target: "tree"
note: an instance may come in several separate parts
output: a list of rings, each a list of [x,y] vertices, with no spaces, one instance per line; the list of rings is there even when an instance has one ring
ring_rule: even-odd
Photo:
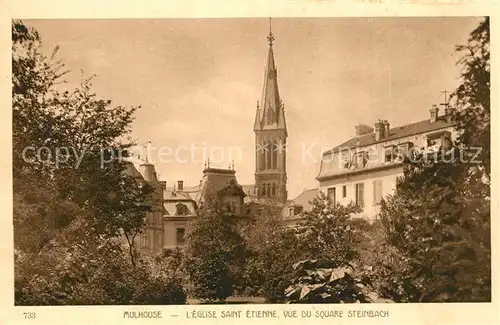
[[[19,276],[16,282],[16,305],[106,305],[129,304],[182,304],[186,303],[186,297],[180,281],[166,270],[158,269],[140,261],[134,267],[128,257],[124,242],[120,238],[110,239],[103,238],[94,232],[85,224],[86,220],[82,218],[78,223],[73,223],[70,228],[53,239],[35,258],[28,254],[16,254],[16,262]]]
[[[121,268],[130,275],[135,274],[119,259],[115,260],[112,254],[122,254],[123,246],[114,243],[126,237],[132,244],[134,234],[142,229],[144,214],[149,208],[147,198],[151,189],[124,173],[125,164],[122,158],[128,157],[127,149],[133,144],[123,142],[129,131],[136,107],[113,106],[110,100],[100,99],[92,90],[92,78],[84,79],[79,87],[73,90],[64,90],[64,62],[56,60],[57,48],[51,57],[43,56],[41,49],[41,36],[32,28],[28,27],[20,21],[13,21],[12,26],[12,42],[13,146],[14,219],[14,236],[16,255],[15,271],[18,302],[33,304],[70,304],[78,301],[104,303],[116,298],[122,303],[132,302],[118,297],[101,296],[98,292],[105,292],[109,282],[96,280],[89,286],[87,268],[81,265],[91,265],[104,248],[109,249],[108,258],[100,260],[99,270],[110,276],[117,269]],[[90,296],[85,299],[73,293],[78,287]],[[65,265],[63,269],[53,271],[53,265]],[[152,278],[144,276],[143,281],[156,281]],[[84,287],[94,288],[85,292]]]
[[[467,44],[456,46],[456,51],[462,55],[458,63],[461,67],[461,83],[457,89],[452,93],[452,99],[454,102],[453,119],[460,134],[458,141],[463,146],[481,148],[479,159],[489,179],[491,174],[490,161],[490,127],[491,123],[490,102],[490,34],[489,17],[486,17],[470,34]]]
[[[200,215],[191,222],[188,228],[187,239],[184,254],[184,268],[188,276],[192,289],[192,295],[205,301],[222,301],[233,294],[234,285],[237,280],[237,271],[245,257],[246,251],[244,240],[238,231],[235,216],[223,213],[219,213],[214,209],[207,209]]]
[[[382,203],[380,215],[386,238],[398,263],[396,268],[380,268],[381,277],[390,277],[396,281],[384,285],[380,290],[400,301],[491,301],[490,192],[490,108],[489,20],[487,17],[470,35],[467,45],[457,46],[457,51],[464,54],[458,63],[462,66],[462,83],[454,93],[453,117],[459,136],[454,146],[450,151],[441,151],[431,159],[423,153],[419,153],[410,161],[406,161],[403,176],[397,181],[395,194]],[[469,154],[473,148],[482,148],[477,158]]]
[[[295,232],[293,229],[283,227],[283,224],[277,220],[271,219],[267,221],[267,227],[263,227],[267,231],[256,236],[260,241],[259,245],[253,246],[245,267],[244,280],[247,288],[254,288],[252,294],[262,294],[267,301],[273,303],[285,301],[285,289],[290,285],[293,273],[292,264],[300,259],[301,253],[297,248],[298,242]]]
[[[324,259],[336,263],[340,266],[355,260],[359,256],[356,247],[360,240],[362,235],[358,226],[359,221],[354,218],[354,214],[360,211],[359,207],[352,204],[345,206],[333,203],[325,193],[319,192],[318,196],[311,202],[312,206],[312,210],[304,212],[304,219],[297,228],[297,234],[299,241],[298,249],[304,254],[304,258],[317,259]]]

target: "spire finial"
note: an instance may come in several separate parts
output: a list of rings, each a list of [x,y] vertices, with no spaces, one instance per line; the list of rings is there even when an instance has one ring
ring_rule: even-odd
[[[271,18],[269,18],[269,34],[267,38],[269,42],[270,47],[271,46],[273,45],[273,41],[275,40],[274,35],[273,36],[272,31]]]

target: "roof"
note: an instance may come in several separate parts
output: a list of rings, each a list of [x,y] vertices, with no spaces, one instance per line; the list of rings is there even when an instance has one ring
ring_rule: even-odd
[[[175,201],[166,201],[163,203],[164,209],[164,215],[167,216],[179,216],[177,213],[177,205],[181,204],[186,206],[187,211],[185,215],[181,215],[184,216],[191,216],[196,215],[196,206],[195,202],[191,200],[192,201],[183,201],[179,202]]]
[[[241,185],[241,187],[244,193],[248,196],[257,196],[256,189],[256,188],[254,184],[244,184],[246,185]]]
[[[389,135],[376,141],[374,132],[356,137],[350,139],[328,151],[324,152],[323,156],[333,153],[339,152],[343,150],[356,148],[357,147],[362,147],[397,139],[441,129],[453,126],[453,122],[449,120],[444,116],[440,116],[436,122],[432,122],[428,119],[417,122],[396,127],[390,128]]]
[[[235,181],[231,181],[230,184],[218,190],[217,194],[220,196],[238,196],[245,197],[246,195],[242,189],[242,187],[234,182]]]
[[[203,178],[199,186],[199,189],[196,193],[195,200],[198,205],[202,205],[203,201],[210,200],[216,198],[218,191],[228,186],[232,182],[238,185],[235,174],[235,171],[232,169],[206,168],[203,172]]]
[[[313,188],[315,189],[306,189],[298,195],[295,199],[291,200],[286,204],[289,206],[302,206],[305,211],[310,210],[312,206],[310,202],[318,195],[318,188]]]
[[[260,106],[257,107],[256,115],[254,125],[254,130],[274,130],[278,129],[286,131],[286,124],[283,105],[282,105],[279,93],[277,78],[277,70],[275,64],[272,43],[270,43],[265,73],[262,96]]]
[[[260,205],[277,206],[281,207],[283,204],[280,200],[275,198],[267,197],[261,196],[263,197],[253,196],[246,196],[244,199],[244,203],[247,204],[256,204]]]
[[[173,190],[172,188],[168,188],[163,192],[163,196],[164,200],[176,201],[187,200],[193,200],[189,193],[182,191]]]
[[[135,166],[133,162],[126,160],[124,162],[124,174],[139,179],[144,179],[143,175],[139,172],[139,169]]]

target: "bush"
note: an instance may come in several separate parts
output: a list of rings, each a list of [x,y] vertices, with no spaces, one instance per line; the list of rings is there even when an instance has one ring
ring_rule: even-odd
[[[215,211],[207,210],[204,215],[197,218],[190,224],[187,236],[187,243],[184,252],[183,267],[189,278],[191,295],[204,301],[222,301],[233,294],[236,281],[241,277],[242,266],[246,255],[246,250],[244,242],[236,227],[236,221],[234,216],[216,213]]]
[[[355,276],[353,267],[349,265],[338,267],[336,262],[312,260],[303,260],[293,265],[294,275],[291,286],[287,289],[285,293],[287,301],[293,303],[361,303],[373,302],[373,298],[368,295],[374,295],[370,290],[369,279]]]
[[[167,272],[163,273],[154,272],[150,265],[142,262],[133,267],[124,244],[118,240],[92,238],[81,242],[86,244],[77,244],[74,248],[58,238],[52,244],[36,255],[19,252],[16,255],[16,283],[15,305],[113,305],[120,304],[124,305],[133,304],[185,304],[186,298],[181,282]],[[76,239],[71,237],[72,243]],[[85,227],[76,227],[81,230]]]
[[[248,289],[247,290],[255,294],[261,294],[269,303],[282,302],[284,299],[284,291],[290,283],[293,271],[292,266],[294,261],[298,260],[299,254],[297,248],[297,239],[293,230],[284,228],[275,228],[269,232],[259,248],[247,262],[244,277],[245,282]]]

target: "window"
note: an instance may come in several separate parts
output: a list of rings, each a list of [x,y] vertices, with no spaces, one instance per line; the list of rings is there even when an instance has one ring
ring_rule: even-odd
[[[294,214],[294,208],[292,207],[293,208],[289,208],[289,216],[293,216]]]
[[[185,228],[177,228],[176,231],[176,241],[177,245],[183,245],[185,241],[184,237],[185,233]]]
[[[403,143],[398,146],[398,150],[397,150],[400,155],[409,156],[410,152],[410,151],[413,147],[413,143],[411,142],[407,142]]]
[[[364,183],[358,183],[356,184],[355,185],[355,202],[357,206],[363,207],[364,205]]]
[[[273,197],[276,196],[276,185],[274,182],[272,185],[271,197],[272,195]]]
[[[176,212],[177,215],[186,215],[187,213],[187,207],[183,204],[177,204],[176,207],[177,211]]]
[[[373,204],[375,205],[380,204],[380,203],[382,196],[382,180],[377,180],[373,181]]]
[[[328,196],[332,202],[332,203],[336,203],[336,188],[334,187],[332,188],[328,188]]]
[[[345,184],[343,187],[343,198],[346,198],[347,194],[347,187]]]
[[[363,152],[356,154],[355,159],[355,168],[361,168],[365,166],[367,159],[367,153]]]
[[[272,169],[277,169],[277,160],[278,149],[279,151],[278,143],[275,141],[273,141],[272,154]]]
[[[391,162],[393,159],[393,150],[386,150],[385,153],[385,162]]]
[[[265,143],[266,162],[266,170],[272,169],[272,158],[273,150],[272,143],[268,141],[268,142]]]

